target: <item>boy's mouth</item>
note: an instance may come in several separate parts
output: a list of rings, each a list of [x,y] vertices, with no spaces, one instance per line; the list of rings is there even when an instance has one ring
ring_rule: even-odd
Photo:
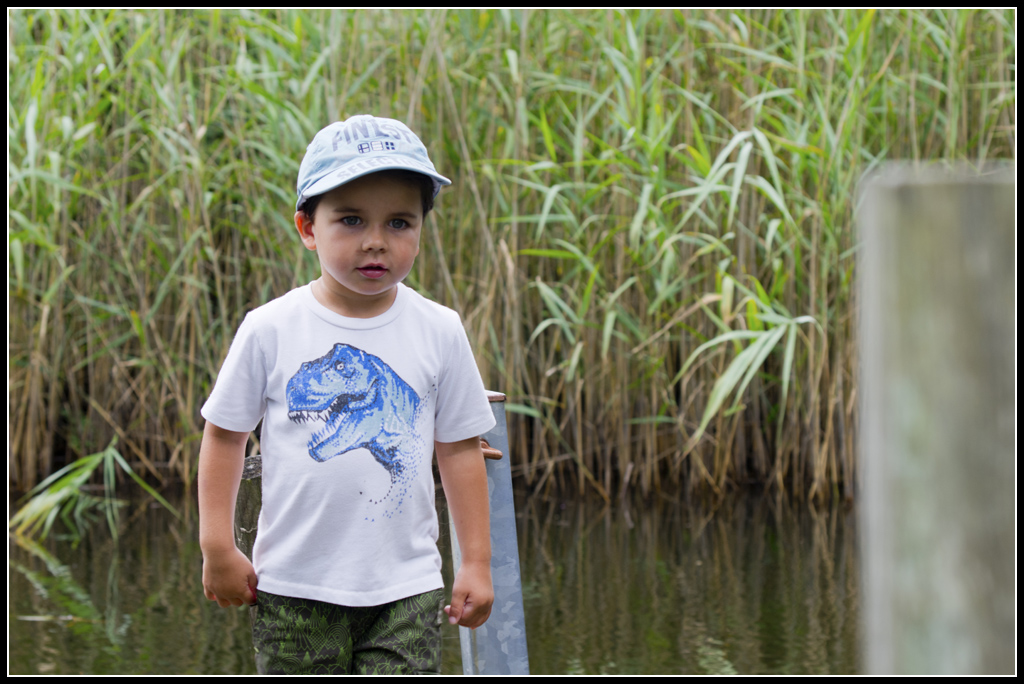
[[[381,277],[386,274],[387,270],[383,265],[377,264],[369,264],[371,265],[364,266],[357,269],[360,273],[366,277],[375,279]]]

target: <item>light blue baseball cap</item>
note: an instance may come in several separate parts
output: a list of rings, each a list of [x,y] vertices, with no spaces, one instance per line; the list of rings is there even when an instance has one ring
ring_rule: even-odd
[[[297,211],[305,199],[326,192],[367,174],[390,169],[404,169],[425,174],[433,180],[435,197],[442,186],[452,184],[449,179],[438,174],[422,142],[405,124],[397,120],[366,115],[355,115],[341,122],[332,123],[318,132],[308,146],[300,166],[297,182]]]

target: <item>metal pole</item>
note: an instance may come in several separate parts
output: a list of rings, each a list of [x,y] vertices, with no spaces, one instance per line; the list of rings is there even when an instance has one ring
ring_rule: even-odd
[[[492,560],[491,566],[495,597],[491,615],[486,623],[475,630],[459,627],[462,650],[463,672],[467,675],[529,675],[523,602],[511,477],[511,470],[503,393],[488,392],[497,425],[490,432],[482,436],[499,455],[497,459],[490,454],[486,460],[490,506]],[[453,563],[457,573],[461,560],[454,525],[450,521]]]

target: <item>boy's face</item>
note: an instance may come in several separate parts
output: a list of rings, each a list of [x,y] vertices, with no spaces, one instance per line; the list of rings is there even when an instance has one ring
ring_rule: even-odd
[[[317,207],[312,221],[301,211],[295,213],[296,226],[305,247],[317,252],[321,267],[321,278],[314,286],[314,294],[323,305],[345,316],[364,318],[383,314],[393,303],[397,293],[396,286],[409,274],[419,250],[419,240],[423,219],[422,199],[418,188],[409,183],[379,174],[372,174],[354,180],[326,193]]]

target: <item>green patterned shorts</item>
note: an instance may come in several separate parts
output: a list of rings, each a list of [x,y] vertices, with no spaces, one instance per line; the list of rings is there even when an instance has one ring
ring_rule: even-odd
[[[443,616],[443,588],[379,606],[365,607],[347,607],[314,600],[278,596],[259,590],[253,626],[253,641],[256,652],[257,671],[261,674],[439,674],[441,658],[441,624]]]

